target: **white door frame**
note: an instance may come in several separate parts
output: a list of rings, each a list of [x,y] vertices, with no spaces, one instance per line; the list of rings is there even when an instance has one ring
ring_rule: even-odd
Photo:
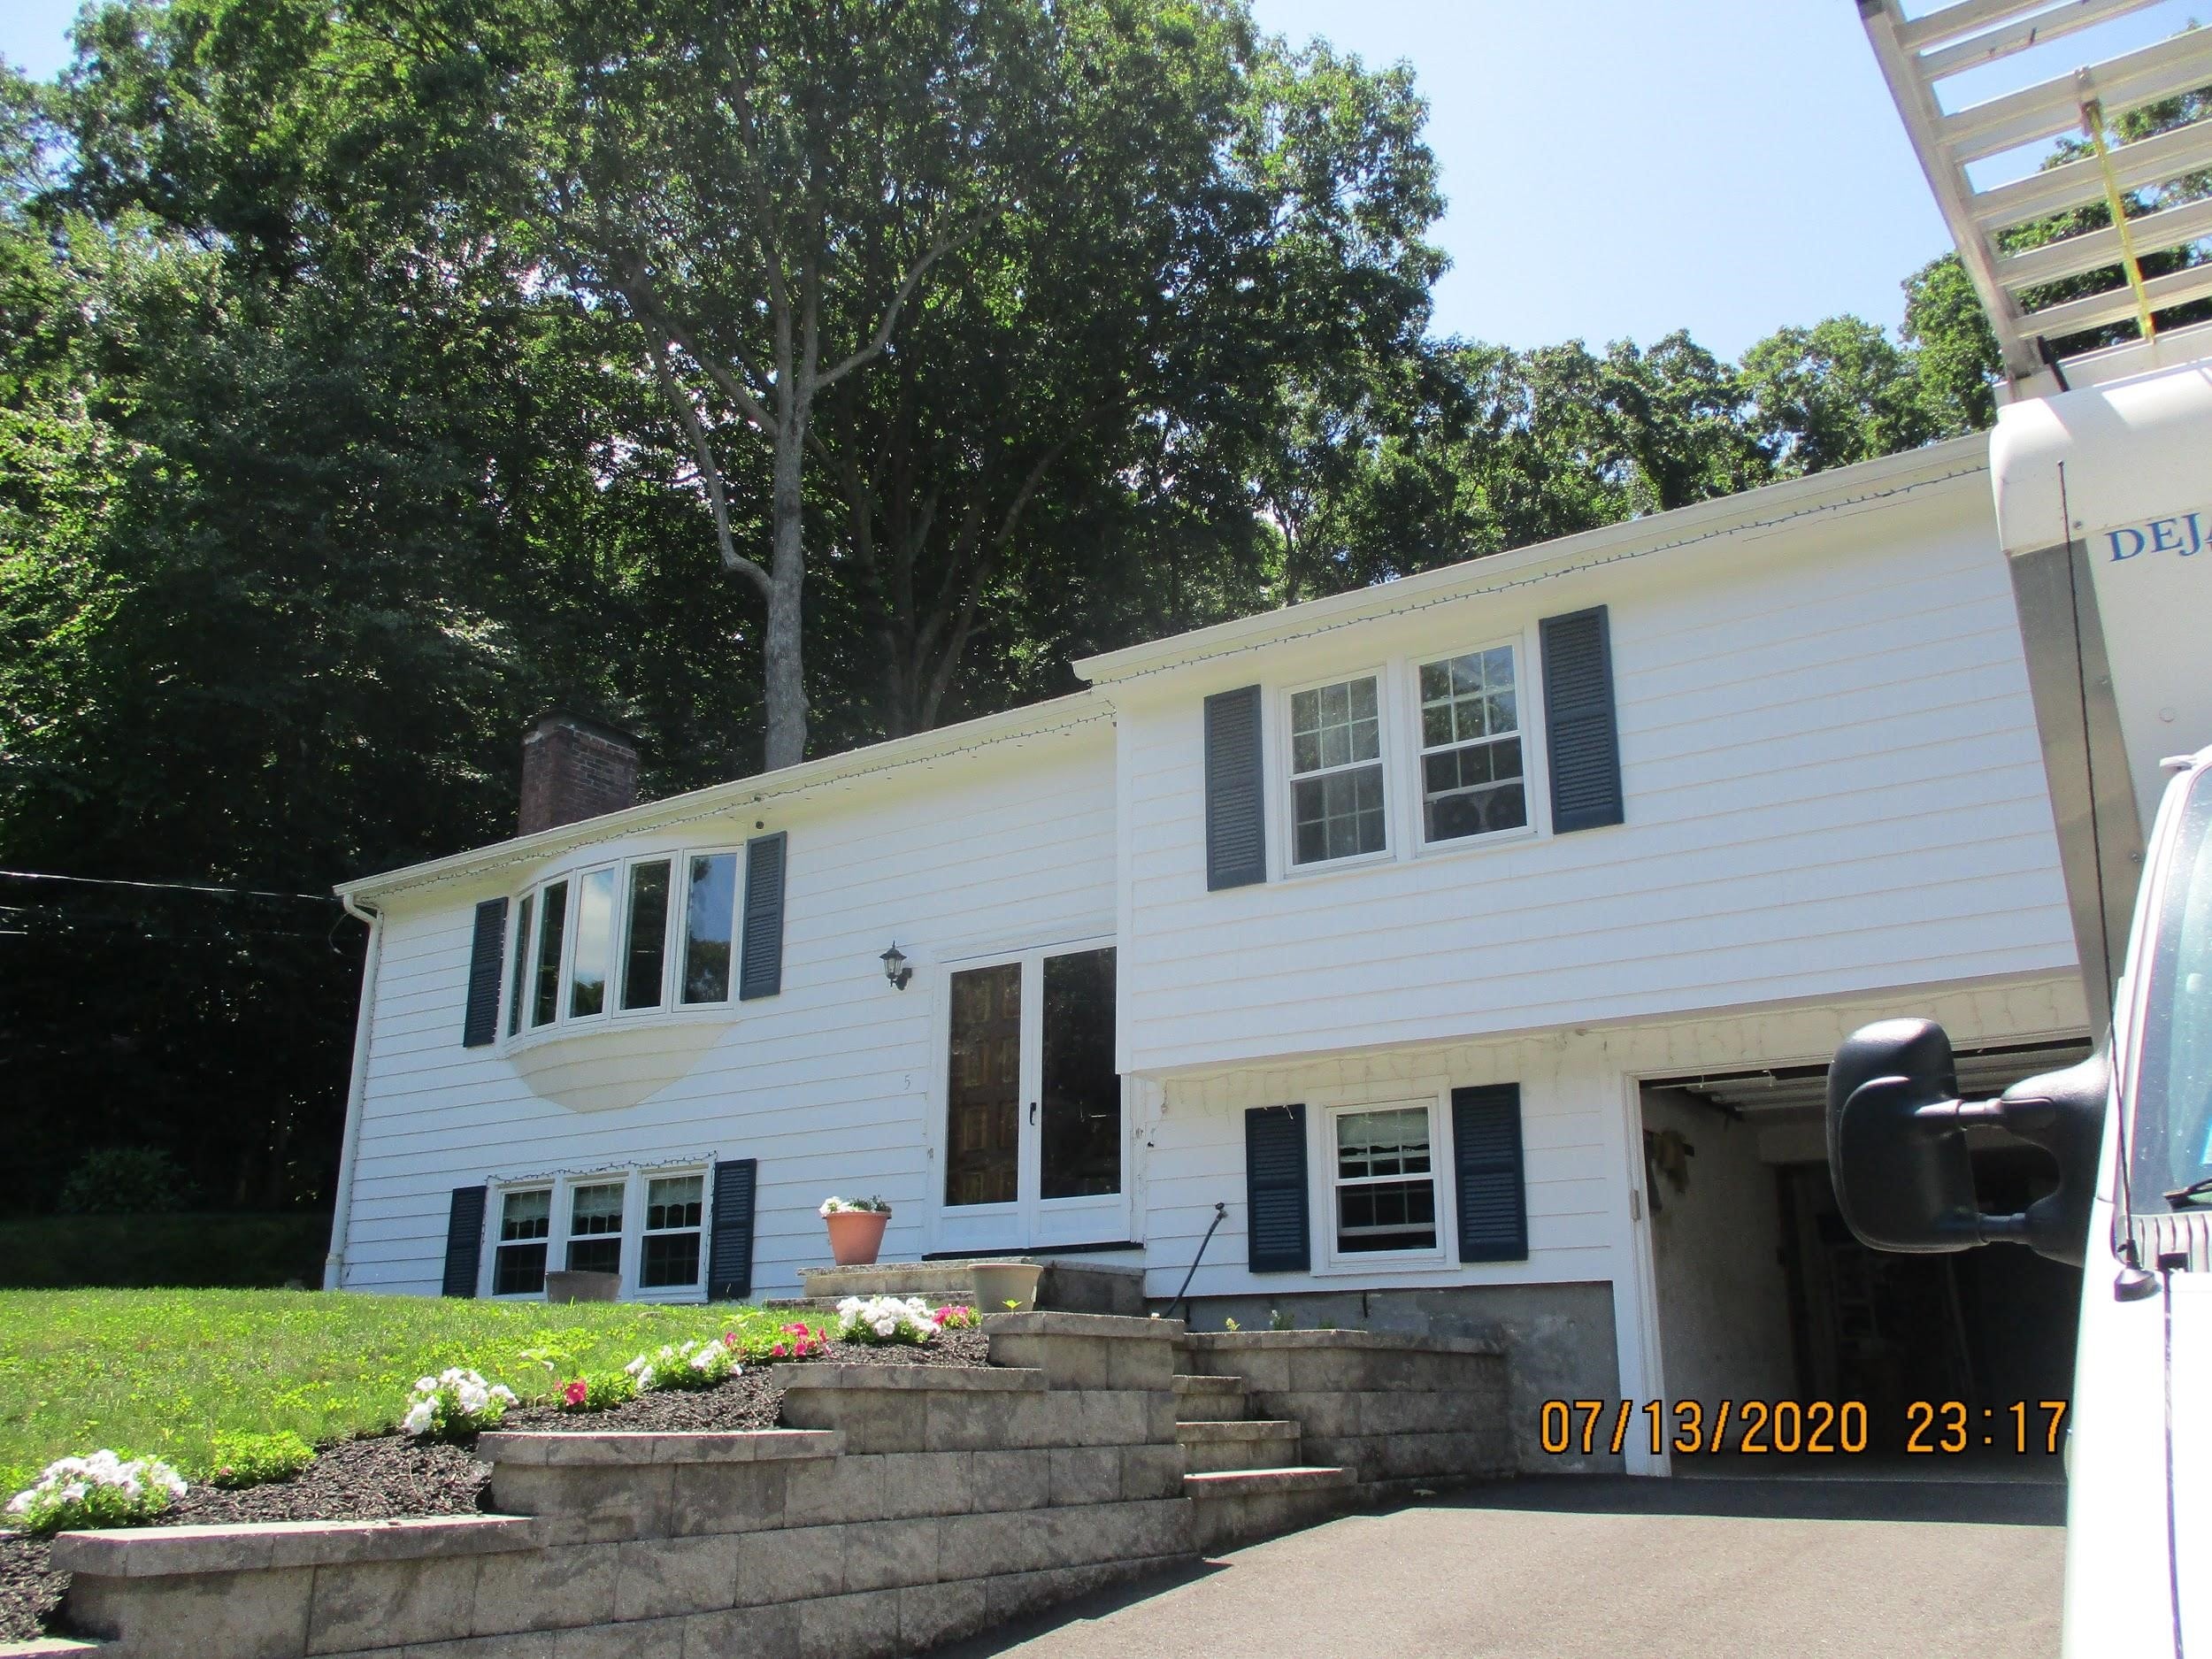
[[[927,1094],[926,1143],[929,1149],[927,1248],[933,1253],[1045,1252],[1058,1245],[1110,1241],[1129,1238],[1133,1158],[1130,1143],[1130,1079],[1121,1077],[1117,1143],[1122,1164],[1119,1192],[1110,1196],[1048,1201],[1041,1198],[1041,1125],[1029,1121],[1030,1107],[1041,1102],[1043,1048],[1043,964],[1047,958],[1118,947],[1112,933],[1085,932],[1045,942],[971,953],[941,962],[933,976],[932,1080]],[[950,1057],[951,979],[956,973],[1013,964],[1022,965],[1020,1080],[1018,1099],[1018,1199],[1010,1204],[949,1206],[944,1196]]]

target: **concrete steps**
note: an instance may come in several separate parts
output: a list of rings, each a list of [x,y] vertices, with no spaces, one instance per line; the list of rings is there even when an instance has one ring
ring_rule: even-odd
[[[1313,1525],[1334,1516],[1351,1500],[1353,1482],[1350,1471],[1339,1467],[1293,1465],[1275,1468],[1187,1472],[1183,1479],[1183,1496],[1193,1501],[1194,1539],[1202,1554],[1210,1554]]]
[[[1179,1422],[1220,1422],[1242,1420],[1248,1408],[1242,1378],[1179,1373],[1172,1379]]]
[[[1301,1432],[1298,1424],[1286,1420],[1180,1421],[1176,1436],[1184,1452],[1186,1471],[1192,1473],[1252,1471],[1298,1465]]]

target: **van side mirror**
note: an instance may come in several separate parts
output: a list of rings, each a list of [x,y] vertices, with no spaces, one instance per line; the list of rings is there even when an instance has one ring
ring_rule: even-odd
[[[2001,1240],[2024,1243],[2047,1257],[2078,1265],[2083,1263],[2109,1084],[2108,1064],[2102,1050],[2074,1066],[2022,1080],[1993,1102],[1959,1101],[1952,1048],[1943,1028],[1924,1019],[1893,1019],[1863,1027],[1839,1048],[1827,1080],[1827,1137],[1832,1175],[1845,1218],[1857,1237],[1878,1249],[1918,1253],[1955,1251]],[[2060,1169],[2059,1187],[2017,1216],[1983,1216],[1976,1202],[1965,1130],[1977,1124],[1993,1126],[2049,1150]]]

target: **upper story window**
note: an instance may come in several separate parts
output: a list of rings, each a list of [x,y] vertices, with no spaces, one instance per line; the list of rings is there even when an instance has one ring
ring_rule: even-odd
[[[1529,823],[1514,647],[1502,645],[1419,665],[1421,770],[1425,841],[1432,843],[1524,827]]]
[[[1294,692],[1290,699],[1293,863],[1301,865],[1381,852],[1387,847],[1378,676],[1368,675]]]
[[[649,856],[564,874],[524,895],[516,906],[512,976],[508,998],[507,1034],[667,1008],[726,1004],[732,998],[739,858],[734,851]]]

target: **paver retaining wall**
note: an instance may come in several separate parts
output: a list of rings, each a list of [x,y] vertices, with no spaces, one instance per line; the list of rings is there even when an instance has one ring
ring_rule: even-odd
[[[478,1440],[499,1514],[402,1521],[155,1528],[63,1534],[54,1563],[73,1574],[65,1616],[117,1659],[782,1659],[917,1653],[1052,1602],[1186,1562],[1221,1530],[1195,1524],[1177,1423],[1178,1321],[1045,1313],[987,1317],[994,1368],[804,1365],[790,1371],[781,1430],[720,1433],[490,1433]],[[1318,1347],[1319,1371],[1284,1347],[1356,1333],[1256,1333],[1256,1347],[1201,1347],[1210,1368],[1249,1353],[1286,1397],[1347,1428],[1322,1439],[1361,1455],[1365,1486],[1402,1471],[1442,1479],[1494,1471],[1483,1432],[1420,1429],[1402,1455],[1376,1450],[1386,1409],[1327,1379],[1378,1384],[1406,1345]],[[1471,1410],[1488,1396],[1475,1374],[1503,1370],[1495,1351],[1442,1354],[1397,1369],[1434,1409],[1449,1395]],[[78,1649],[68,1643],[0,1649],[9,1654]]]

